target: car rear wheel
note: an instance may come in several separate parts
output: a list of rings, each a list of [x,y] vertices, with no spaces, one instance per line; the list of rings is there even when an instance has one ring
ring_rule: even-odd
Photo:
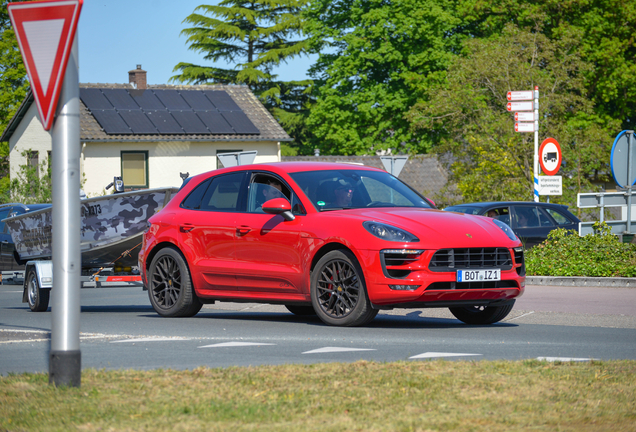
[[[27,292],[27,301],[32,312],[42,312],[47,311],[49,303],[50,289],[41,289],[39,283],[35,269],[30,269],[26,276],[25,281]]]
[[[159,315],[167,317],[190,317],[196,315],[202,307],[202,304],[194,292],[188,267],[185,260],[179,251],[172,248],[164,248],[158,252],[151,262],[148,274],[149,287],[148,291],[151,304]]]
[[[361,267],[352,253],[344,250],[336,250],[328,253],[319,260],[315,267],[311,277],[311,295],[313,307],[320,319],[327,324],[341,326],[358,326],[368,323],[377,315],[378,311],[373,309],[367,295],[365,283]]]
[[[313,306],[291,305],[285,305],[286,308],[292,313],[296,315],[303,316],[309,316],[316,315],[316,313],[313,307]]]
[[[513,299],[511,302],[500,306],[472,306],[449,308],[451,313],[458,319],[466,324],[479,325],[492,324],[500,321],[506,317],[513,308],[515,302]]]

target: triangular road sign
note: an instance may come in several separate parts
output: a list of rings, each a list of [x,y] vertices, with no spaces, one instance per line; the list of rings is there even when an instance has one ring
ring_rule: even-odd
[[[49,130],[52,124],[69,56],[75,35],[83,0],[50,0],[30,2],[8,3],[7,8],[27,71],[31,87],[44,129]]]

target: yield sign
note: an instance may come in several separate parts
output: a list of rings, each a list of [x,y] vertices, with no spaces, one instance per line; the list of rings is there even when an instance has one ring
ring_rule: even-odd
[[[72,46],[83,0],[51,0],[31,2],[10,3],[6,6],[16,35],[43,126],[46,131],[51,128],[69,56]]]

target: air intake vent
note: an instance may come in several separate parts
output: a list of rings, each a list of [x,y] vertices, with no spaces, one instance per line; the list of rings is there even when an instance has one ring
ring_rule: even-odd
[[[385,276],[393,278],[400,279],[407,277],[413,270],[419,269],[419,261],[422,250],[384,250],[380,252],[380,257],[383,271]]]
[[[512,258],[510,252],[507,248],[457,248],[455,249],[442,249],[437,251],[434,255],[429,265],[430,270],[436,272],[444,272],[455,271],[458,269],[498,268],[502,270],[508,270],[512,268]]]

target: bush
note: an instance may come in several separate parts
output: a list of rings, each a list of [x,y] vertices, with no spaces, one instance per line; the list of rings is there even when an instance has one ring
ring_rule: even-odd
[[[597,222],[594,226],[595,233],[580,237],[575,231],[560,229],[551,231],[547,240],[528,251],[526,255],[527,275],[558,276],[613,277],[636,277],[636,244],[623,244],[616,235],[611,234],[611,230],[605,222]]]

